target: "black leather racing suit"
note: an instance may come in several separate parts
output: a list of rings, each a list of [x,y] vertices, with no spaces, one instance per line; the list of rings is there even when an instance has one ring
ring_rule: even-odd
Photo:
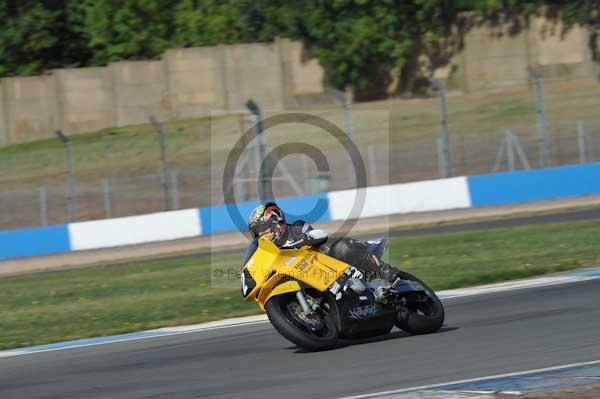
[[[370,280],[377,278],[381,278],[390,282],[394,282],[398,270],[385,263],[370,253],[367,249],[368,245],[366,242],[346,237],[334,240],[330,245],[323,245],[328,241],[328,236],[326,232],[319,229],[315,229],[309,224],[303,221],[297,221],[292,224],[288,224],[282,236],[274,242],[280,248],[298,248],[304,245],[309,245],[317,247],[323,252],[333,257],[358,268]]]
[[[327,233],[323,230],[315,229],[309,224],[303,221],[299,220],[292,224],[288,224],[283,233],[274,243],[280,248],[298,248],[305,245],[319,246],[325,243],[328,239]]]

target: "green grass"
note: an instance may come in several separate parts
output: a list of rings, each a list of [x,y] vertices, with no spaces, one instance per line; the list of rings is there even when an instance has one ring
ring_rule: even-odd
[[[158,135],[152,125],[139,125],[105,129],[95,132],[69,135],[72,143],[75,178],[83,181],[118,175],[128,175],[157,173],[160,168]],[[65,158],[64,147],[58,139],[52,138],[0,148],[0,168],[5,172],[0,179],[5,187],[27,187],[64,180],[65,166]],[[204,160],[197,157],[203,137],[206,137],[210,124],[209,117],[196,119],[172,121],[166,124],[168,130],[167,143],[172,159],[171,166],[194,165],[200,166]]]
[[[437,289],[448,289],[494,282],[568,270],[600,263],[600,223],[596,221],[547,224],[473,232],[445,234],[394,240],[390,246],[390,260],[408,271],[413,272]]]
[[[224,284],[211,283],[211,276],[215,268],[239,270],[242,254],[213,257],[204,256],[22,276],[0,280],[0,349],[39,344],[77,338],[122,333],[164,326],[202,322],[227,317],[255,314],[258,310],[255,304],[242,302],[239,295],[238,280],[235,275]],[[445,289],[525,277],[597,264],[600,260],[600,223],[585,222],[550,224],[475,232],[443,234],[391,240],[389,255],[391,263],[417,275],[436,289]]]
[[[72,135],[75,177],[78,183],[89,182],[95,184],[103,177],[146,174],[157,174],[159,170],[159,149],[156,132],[150,124],[103,129],[99,131]],[[536,120],[534,88],[517,88],[495,93],[475,93],[448,97],[450,131],[454,138],[465,134],[495,135],[507,128],[534,133]],[[439,99],[392,100],[354,104],[353,122],[356,142],[360,146],[372,143],[384,143],[388,140],[399,143],[432,138],[439,136]],[[239,115],[225,115],[217,117],[166,121],[169,165],[174,169],[204,172],[210,163],[217,164],[224,161],[228,147],[240,137]],[[65,163],[63,145],[55,138],[0,148],[0,181],[4,191],[35,188],[64,183]],[[588,129],[599,123],[597,110],[600,105],[600,85],[587,83],[558,82],[546,84],[546,113],[550,132],[561,124],[570,124],[573,128],[577,119],[586,121]],[[321,149],[336,145],[318,129],[296,124],[269,131],[269,143],[274,147],[280,143],[296,141],[299,136]],[[343,115],[338,105],[333,104],[326,110],[310,111],[333,121],[339,126],[343,126]],[[380,113],[370,111],[388,111]]]

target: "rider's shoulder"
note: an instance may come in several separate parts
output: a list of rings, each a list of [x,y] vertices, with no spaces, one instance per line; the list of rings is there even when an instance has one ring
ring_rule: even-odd
[[[290,226],[292,226],[294,231],[297,231],[302,233],[306,233],[314,229],[313,228],[309,223],[308,223],[303,220],[297,220]]]

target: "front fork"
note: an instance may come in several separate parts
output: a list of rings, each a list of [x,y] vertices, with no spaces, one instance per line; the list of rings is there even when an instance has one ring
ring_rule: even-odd
[[[302,309],[305,314],[310,316],[315,314],[320,305],[320,301],[316,301],[315,299],[311,298],[307,299],[302,290],[298,290],[300,291],[296,291],[296,297]]]
[[[312,309],[309,305],[302,291],[301,290],[296,292],[296,297],[305,314],[310,315],[314,312]]]

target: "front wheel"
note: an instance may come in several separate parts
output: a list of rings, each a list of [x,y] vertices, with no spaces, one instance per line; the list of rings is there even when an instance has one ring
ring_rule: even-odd
[[[286,294],[272,297],[266,304],[265,309],[271,323],[280,334],[287,339],[297,345],[309,351],[318,351],[331,349],[335,346],[338,336],[338,331],[332,317],[323,310],[323,311],[313,315],[306,315],[297,300],[294,294]]]
[[[407,280],[418,282],[424,289],[426,296],[417,301],[407,303],[405,307],[401,308],[396,317],[396,326],[401,329],[413,335],[433,333],[438,331],[443,325],[445,315],[443,305],[433,290],[418,278],[406,272],[400,272],[400,278]]]

